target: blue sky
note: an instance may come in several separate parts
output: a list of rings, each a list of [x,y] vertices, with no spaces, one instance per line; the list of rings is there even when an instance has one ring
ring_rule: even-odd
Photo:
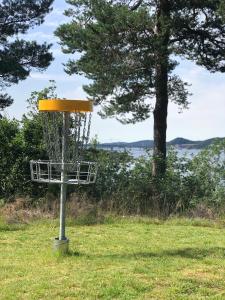
[[[191,84],[190,90],[193,94],[189,100],[191,104],[189,109],[180,114],[177,106],[172,103],[169,104],[168,122],[167,141],[177,137],[183,137],[195,140],[211,138],[212,137],[225,137],[225,74],[211,74],[207,71],[191,62],[181,61],[180,65],[176,68],[176,73]],[[52,79],[56,80],[58,96],[73,99],[85,98],[85,94],[81,86],[88,82],[84,77],[78,76],[67,76],[63,70],[63,63],[67,61],[68,56],[62,53],[57,39],[53,33],[57,26],[68,21],[68,19],[62,15],[66,5],[63,0],[55,0],[53,11],[47,16],[44,24],[31,30],[26,34],[26,38],[41,42],[46,41],[54,44],[52,49],[55,59],[51,66],[45,72],[41,73],[33,71],[28,79],[16,85],[12,86],[7,90],[15,99],[14,103],[6,112],[7,116],[19,119],[26,110],[27,105],[26,100],[32,91],[39,90],[48,85],[48,81]],[[123,141],[133,141],[153,138],[153,117],[143,122],[132,125],[123,125],[114,119],[107,119],[101,120],[96,111],[93,113],[91,134],[93,137],[96,133],[100,142]]]

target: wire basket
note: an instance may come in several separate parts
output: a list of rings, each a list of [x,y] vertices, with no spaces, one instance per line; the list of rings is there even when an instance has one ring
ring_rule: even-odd
[[[87,185],[95,182],[97,173],[97,162],[91,162],[83,161],[82,157],[85,149],[87,149],[90,134],[91,116],[93,109],[92,101],[80,100],[52,99],[43,99],[39,101],[38,107],[41,114],[40,122],[42,122],[44,132],[43,141],[49,160],[30,160],[31,179],[36,182],[52,184],[60,184],[60,212],[59,217],[60,221],[59,232],[59,236],[55,240],[54,246],[60,251],[68,251],[68,240],[65,234],[65,206],[67,194],[67,184],[74,185]]]
[[[85,185],[93,183],[96,181],[97,169],[97,163],[95,162],[80,161],[74,162],[64,163],[64,167],[66,171],[66,176],[63,182],[61,176],[61,171],[63,166],[61,162],[56,162],[44,160],[30,161],[31,177],[33,181],[45,183],[60,183],[60,184],[64,183],[68,184],[77,185],[81,184]]]

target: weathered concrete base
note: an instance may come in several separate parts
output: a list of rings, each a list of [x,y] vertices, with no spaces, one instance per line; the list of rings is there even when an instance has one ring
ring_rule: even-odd
[[[56,253],[63,255],[68,253],[69,251],[69,239],[59,240],[59,238],[55,238],[53,244],[53,251]]]

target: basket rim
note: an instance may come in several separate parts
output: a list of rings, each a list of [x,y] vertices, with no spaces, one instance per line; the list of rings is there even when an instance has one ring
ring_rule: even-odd
[[[59,99],[40,99],[38,105],[39,111],[44,112],[81,112],[79,113],[92,112],[93,110],[93,101],[89,100],[79,100]]]

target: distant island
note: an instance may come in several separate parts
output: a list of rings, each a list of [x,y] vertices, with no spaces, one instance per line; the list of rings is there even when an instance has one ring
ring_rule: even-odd
[[[179,137],[167,142],[168,147],[169,146],[173,146],[182,149],[200,149],[204,148],[217,141],[225,139],[225,138],[213,138],[205,140],[199,141],[194,141]],[[124,148],[153,148],[153,140],[139,140],[141,141],[131,142],[119,142],[105,143],[101,143],[97,146],[100,148],[117,148],[115,147]]]

